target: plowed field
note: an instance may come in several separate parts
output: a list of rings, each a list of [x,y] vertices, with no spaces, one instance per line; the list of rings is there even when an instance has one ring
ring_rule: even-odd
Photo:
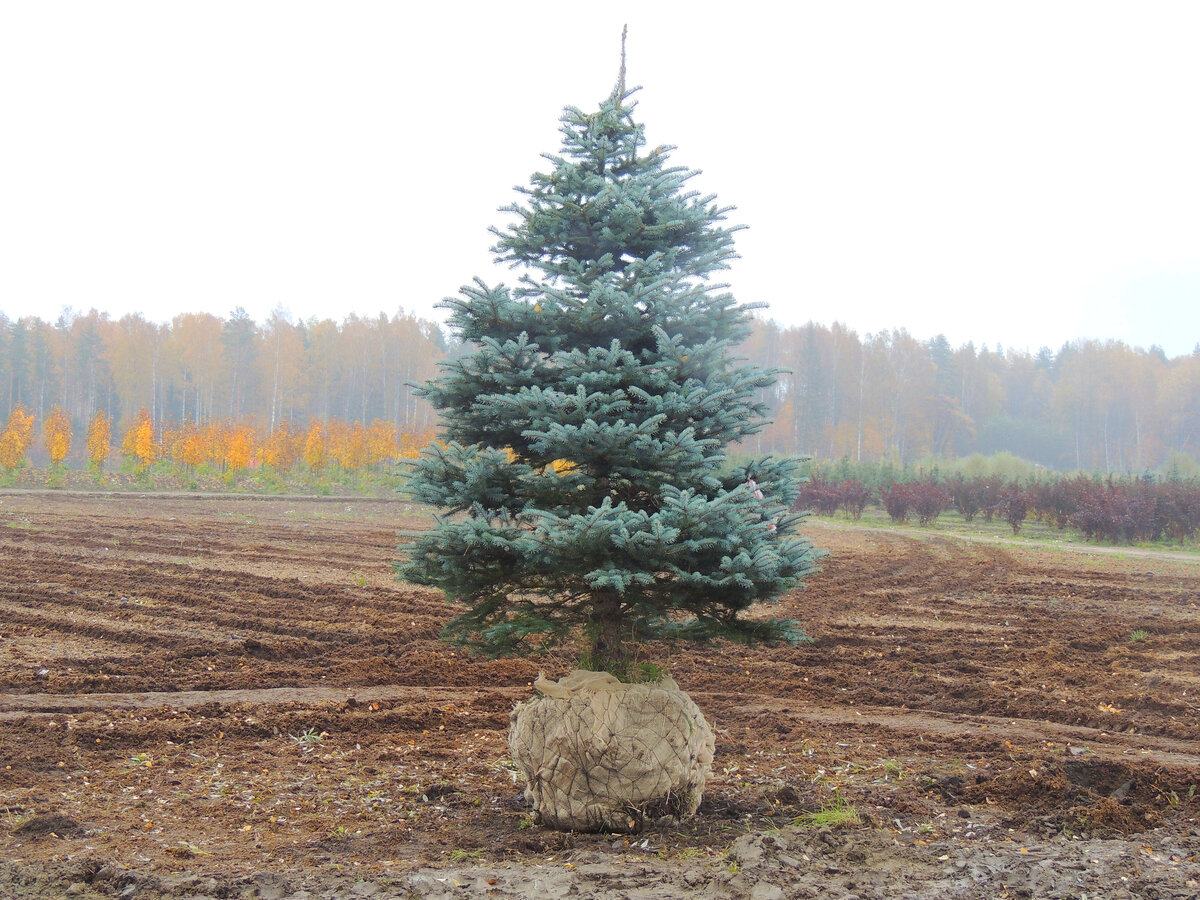
[[[852,804],[862,817],[857,843],[876,848],[1045,840],[1195,841],[1200,787],[1200,561],[1192,558],[968,542],[951,536],[870,531],[814,522],[808,532],[830,555],[809,585],[769,611],[802,620],[814,641],[803,646],[753,649],[727,645],[644,649],[695,698],[719,735],[714,775],[696,821],[631,839],[552,833],[531,824],[505,753],[508,714],[541,669],[554,678],[573,667],[567,652],[533,661],[482,661],[457,652],[436,637],[452,609],[438,593],[396,582],[391,567],[399,530],[425,527],[427,513],[400,501],[0,492],[0,851],[8,881],[37,896],[115,894],[131,885],[149,896],[191,884],[193,894],[265,896],[264,872],[285,886],[392,878],[436,867],[544,865],[628,857],[730,880],[747,861],[726,865],[726,854],[738,837],[783,828],[802,836],[806,813]],[[1175,854],[1185,879],[1195,861]]]

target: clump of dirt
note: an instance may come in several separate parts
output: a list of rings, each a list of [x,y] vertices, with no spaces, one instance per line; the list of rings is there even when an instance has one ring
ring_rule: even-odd
[[[48,836],[59,838],[67,837],[79,834],[82,830],[82,826],[73,819],[66,816],[55,814],[35,815],[22,822],[12,829],[11,834],[17,837],[28,837],[32,838]]]

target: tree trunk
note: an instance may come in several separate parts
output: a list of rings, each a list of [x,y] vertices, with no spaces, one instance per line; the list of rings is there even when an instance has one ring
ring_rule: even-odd
[[[594,596],[593,613],[587,633],[590,643],[589,651],[590,655],[589,667],[594,670],[609,672],[623,680],[626,678],[629,664],[628,650],[625,639],[624,618],[620,597],[617,593],[605,591]]]

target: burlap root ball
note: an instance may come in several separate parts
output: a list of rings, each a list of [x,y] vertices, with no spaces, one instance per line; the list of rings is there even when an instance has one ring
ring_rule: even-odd
[[[682,818],[696,813],[714,756],[714,736],[698,707],[669,677],[653,684],[624,684],[608,673],[576,671],[555,683],[541,677],[534,685],[541,695],[516,706],[510,718],[509,747],[513,760],[527,782],[525,794],[540,824],[559,830],[637,832],[645,821],[663,817]]]

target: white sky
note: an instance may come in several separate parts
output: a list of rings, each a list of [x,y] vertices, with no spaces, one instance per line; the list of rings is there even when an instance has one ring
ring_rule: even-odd
[[[738,208],[740,260],[729,276],[739,300],[770,303],[768,315],[788,324],[843,321],[862,333],[903,326],[916,336],[1035,349],[1082,337],[1111,338],[1188,354],[1200,334],[1200,4],[1139,2],[722,2],[492,3],[130,2],[0,2],[0,312],[54,319],[66,306],[166,320],[181,312],[246,310],[259,321],[280,304],[298,319],[409,310],[432,317],[432,304],[476,276],[513,283],[517,273],[492,266],[487,226],[507,222],[497,211],[558,146],[558,116],[564,104],[593,109],[616,81],[621,24],[629,23],[629,83],[644,85],[638,109],[651,143],[676,144],[675,162],[704,170],[695,184]]]

